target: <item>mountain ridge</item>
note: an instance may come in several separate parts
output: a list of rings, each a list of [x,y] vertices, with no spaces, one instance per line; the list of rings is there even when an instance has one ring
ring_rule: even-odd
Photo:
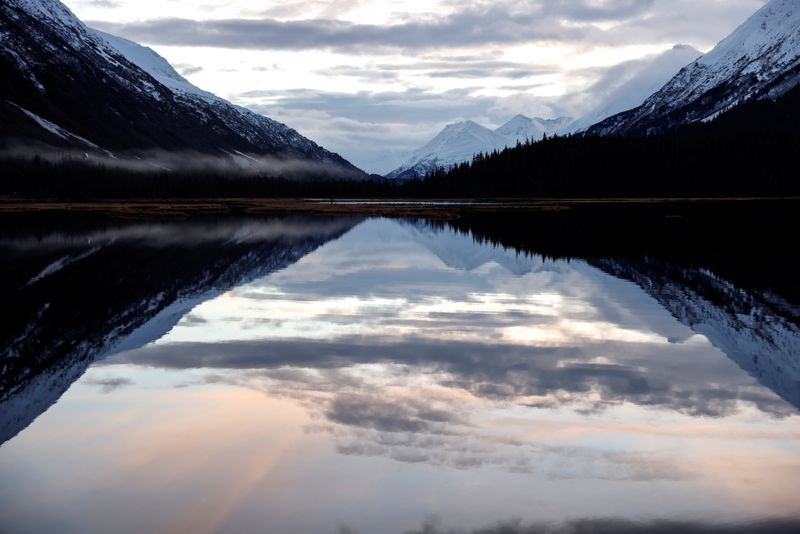
[[[0,7],[0,143],[11,149],[18,147],[73,149],[105,156],[147,158],[154,150],[171,153],[183,151],[210,155],[227,162],[232,154],[311,162],[320,169],[326,167],[352,177],[366,177],[364,173],[338,155],[326,150],[285,125],[237,106],[193,86],[156,53],[135,43],[91,30],[58,0],[7,0]],[[142,61],[148,51],[150,63]]]
[[[751,99],[774,99],[784,94],[800,83],[800,3],[796,0],[772,0],[766,4],[709,52],[684,68],[660,89],[645,100],[641,106],[610,117],[586,129],[587,135],[649,135],[663,132],[678,126],[696,122],[706,122]]]
[[[404,163],[386,175],[387,179],[402,180],[422,177],[438,168],[447,168],[471,160],[474,155],[491,152],[515,146],[519,142],[541,139],[545,135],[550,135],[563,132],[572,119],[568,117],[561,117],[553,119],[533,118],[518,114],[499,127],[493,130],[470,120],[447,124],[434,138],[411,154]]]
[[[611,90],[599,104],[578,118],[570,124],[570,133],[580,133],[594,125],[612,116],[640,106],[646,99],[661,88],[685,66],[702,56],[702,52],[687,44],[676,44],[671,48],[653,57],[639,69],[632,73],[629,78]],[[612,68],[606,76],[625,76],[625,72],[619,73]],[[602,84],[605,80],[601,80],[597,85]]]

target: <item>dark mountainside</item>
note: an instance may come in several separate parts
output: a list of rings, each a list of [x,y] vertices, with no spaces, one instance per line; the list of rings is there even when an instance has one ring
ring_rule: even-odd
[[[132,160],[151,159],[156,166],[165,153],[192,160],[202,154],[231,164],[231,170],[247,165],[254,157],[265,156],[308,163],[316,174],[362,178],[366,176],[338,155],[325,150],[284,125],[197,90],[185,92],[171,89],[128,60],[105,40],[84,25],[58,0],[5,0],[0,7],[0,148],[12,153],[20,150],[45,152],[88,153],[95,159],[111,155]]]

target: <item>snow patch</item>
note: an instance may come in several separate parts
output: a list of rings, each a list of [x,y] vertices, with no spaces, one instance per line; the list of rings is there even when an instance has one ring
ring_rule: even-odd
[[[92,148],[99,148],[97,145],[82,137],[72,133],[56,124],[45,119],[10,101],[5,101],[9,104],[15,107],[21,111],[44,129],[60,138],[71,141],[77,141],[87,147]]]

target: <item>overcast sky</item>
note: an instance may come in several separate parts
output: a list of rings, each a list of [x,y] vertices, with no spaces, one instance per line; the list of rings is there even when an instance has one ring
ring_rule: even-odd
[[[609,89],[607,72],[620,73],[646,63],[648,58],[681,42],[706,52],[764,4],[764,0],[296,0],[62,0],[88,25],[146,44],[166,58],[195,85],[281,121],[370,172],[387,172],[401,162],[408,151],[426,142],[448,123],[469,118],[487,126],[498,126],[518,113],[549,118],[562,115],[578,116],[592,108]]]

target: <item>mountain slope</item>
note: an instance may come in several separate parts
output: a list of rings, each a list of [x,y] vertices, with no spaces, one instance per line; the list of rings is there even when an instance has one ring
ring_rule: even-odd
[[[640,106],[648,97],[660,89],[684,67],[702,55],[700,51],[688,45],[677,45],[672,48],[647,60],[626,63],[621,67],[630,67],[629,63],[635,64],[635,69],[631,72],[629,68],[621,69],[612,69],[594,88],[599,91],[605,86],[613,84],[599,104],[593,109],[574,121],[569,128],[571,132],[581,132],[593,125],[611,116]]]
[[[448,125],[441,132],[425,145],[413,152],[409,158],[397,169],[388,174],[387,178],[400,179],[422,176],[439,167],[448,167],[469,160],[475,154],[504,148],[507,144],[507,139],[499,134],[472,121],[466,121]]]
[[[391,179],[406,179],[421,177],[438,168],[447,168],[471,160],[474,155],[515,146],[519,142],[541,139],[545,135],[563,132],[572,119],[564,117],[555,119],[529,118],[523,115],[517,115],[509,121],[493,131],[472,121],[467,121],[448,125],[435,137],[425,145],[413,152],[402,165],[386,176]]]
[[[662,88],[646,100],[640,107],[611,117],[587,129],[588,135],[636,135],[657,133],[688,123],[712,120],[718,115],[752,98],[776,98],[800,83],[800,2],[796,0],[771,0],[710,52],[684,68]]]
[[[187,151],[226,157],[236,153],[311,161],[355,176],[363,174],[339,156],[325,150],[287,126],[233,105],[193,86],[177,74],[165,60],[150,50],[131,42],[96,32],[88,28],[57,0],[7,0],[0,6],[0,144],[9,147],[36,144],[126,155],[146,156],[154,151],[180,152]]]

